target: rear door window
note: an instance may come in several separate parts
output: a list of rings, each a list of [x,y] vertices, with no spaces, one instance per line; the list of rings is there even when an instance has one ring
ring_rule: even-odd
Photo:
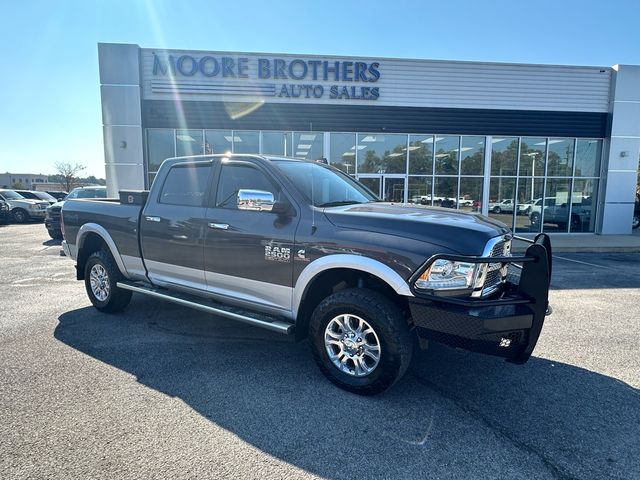
[[[209,181],[209,177],[211,170],[211,164],[203,164],[199,165],[180,165],[172,167],[168,173],[163,185],[160,195],[159,202],[163,204],[190,206],[202,206]]]

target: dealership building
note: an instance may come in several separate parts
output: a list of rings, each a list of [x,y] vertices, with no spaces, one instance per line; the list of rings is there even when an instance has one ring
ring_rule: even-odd
[[[233,152],[281,155],[327,162],[360,180],[383,199],[481,212],[505,222],[519,232],[584,233],[618,234],[631,232],[640,150],[640,66],[618,65],[611,67],[519,64],[286,54],[172,50],[141,48],[136,44],[98,44],[106,173],[109,192],[115,196],[120,189],[148,189],[162,161],[169,157]]]

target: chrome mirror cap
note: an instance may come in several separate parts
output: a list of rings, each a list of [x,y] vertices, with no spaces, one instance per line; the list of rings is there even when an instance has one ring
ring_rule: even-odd
[[[241,210],[264,211],[271,212],[274,206],[275,202],[273,193],[267,191],[246,189],[239,189],[237,196],[237,208]]]

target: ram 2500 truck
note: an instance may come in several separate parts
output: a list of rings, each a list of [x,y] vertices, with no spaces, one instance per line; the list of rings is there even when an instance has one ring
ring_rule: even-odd
[[[431,340],[521,363],[527,362],[538,339],[548,307],[548,293],[551,270],[551,248],[548,236],[539,234],[523,255],[511,255],[512,234],[504,225],[481,215],[440,208],[380,202],[372,192],[349,176],[328,165],[286,158],[245,155],[170,158],[162,164],[149,192],[121,191],[119,199],[66,200],[62,210],[65,253],[76,261],[77,279],[85,282],[87,294],[96,309],[112,313],[124,309],[136,292],[310,341],[313,357],[326,377],[341,388],[360,394],[375,394],[392,386],[406,371],[415,348]],[[517,265],[520,275],[507,274]]]

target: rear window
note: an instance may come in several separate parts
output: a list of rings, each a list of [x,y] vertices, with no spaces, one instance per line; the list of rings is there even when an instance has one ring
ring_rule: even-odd
[[[160,195],[159,203],[165,204],[189,206],[202,206],[211,168],[210,164],[204,164],[202,165],[176,166],[171,168],[164,182]]]

